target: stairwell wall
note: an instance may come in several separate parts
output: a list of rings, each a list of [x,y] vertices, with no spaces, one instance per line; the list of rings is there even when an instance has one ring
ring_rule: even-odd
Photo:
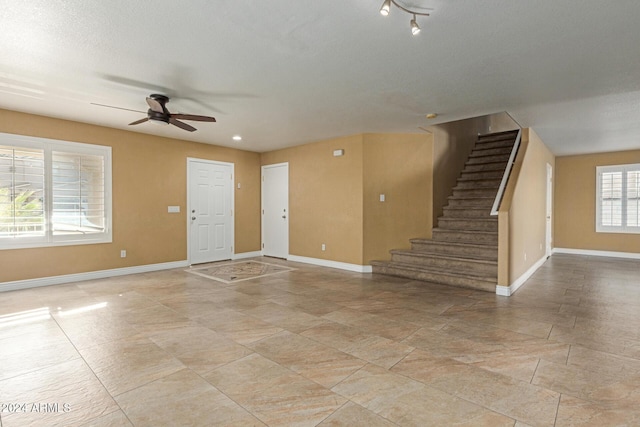
[[[500,229],[499,244],[499,271],[498,284],[502,286],[509,286],[515,282],[544,257],[546,253],[546,197],[547,163],[555,170],[555,157],[535,132],[531,128],[523,129],[520,149],[499,211],[499,225]]]
[[[488,133],[491,120],[489,115],[475,118],[462,120],[438,125],[434,125],[427,128],[433,133],[433,203],[432,226],[437,226],[437,218],[443,215],[443,207],[448,204],[448,198],[451,194],[470,154],[474,147],[478,135]],[[427,239],[432,237],[428,234]]]

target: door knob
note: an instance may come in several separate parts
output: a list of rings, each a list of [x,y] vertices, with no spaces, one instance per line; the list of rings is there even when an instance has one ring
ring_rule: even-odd
[[[196,220],[196,217],[194,216],[190,219],[195,220]]]
[[[285,219],[286,219],[286,215],[283,215],[282,218]]]

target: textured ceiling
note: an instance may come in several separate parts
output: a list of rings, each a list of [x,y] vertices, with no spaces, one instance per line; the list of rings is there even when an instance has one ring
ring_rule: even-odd
[[[407,0],[403,4],[420,9],[433,8],[431,17],[417,17],[423,32],[413,38],[408,27],[411,16],[394,7],[386,19],[378,13],[382,0],[225,0],[156,1],[0,0],[0,107],[148,133],[246,149],[260,152],[334,137],[365,132],[420,132],[419,127],[507,110],[523,127],[532,127],[557,155],[640,148],[640,1],[546,0]],[[131,128],[126,124],[144,116],[147,107],[144,98],[152,92],[171,95],[170,111],[217,116],[218,123],[189,122],[200,130],[193,133],[146,123]],[[97,106],[93,102],[135,110],[141,113]],[[426,121],[425,113],[439,113],[437,120]],[[245,138],[239,144],[230,139],[236,133]]]

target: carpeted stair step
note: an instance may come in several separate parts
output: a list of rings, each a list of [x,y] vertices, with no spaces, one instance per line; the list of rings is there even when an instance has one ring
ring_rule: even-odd
[[[505,167],[509,159],[510,155],[509,153],[505,154],[501,154],[484,156],[474,157],[469,157],[465,165],[465,170],[466,166],[473,165],[493,163],[497,163],[501,162],[505,164]]]
[[[473,197],[495,197],[497,193],[497,187],[493,188],[464,188],[454,187],[453,192],[453,196],[456,197],[468,198]]]
[[[466,206],[462,207],[448,206],[443,207],[443,218],[479,218],[483,219],[498,218],[490,215],[490,207],[472,207]]]
[[[467,172],[468,171],[463,171],[458,181],[472,180],[489,179],[497,179],[499,182],[504,174],[504,168],[498,168],[494,170],[477,171],[473,171]]]
[[[505,140],[509,140],[515,143],[515,139],[519,130],[513,130],[511,131],[507,131],[488,134],[482,135],[478,135],[477,144],[480,144],[488,142],[498,141]]]
[[[497,277],[497,261],[470,258],[466,257],[457,257],[433,253],[416,252],[403,250],[391,250],[391,262],[396,263],[449,271],[461,273],[465,272],[474,276]]]
[[[474,149],[483,149],[498,148],[502,148],[506,147],[513,148],[515,141],[512,137],[511,139],[505,139],[492,141],[482,142],[478,141],[475,145]]]
[[[464,169],[462,173],[464,173],[490,171],[500,170],[504,173],[507,164],[507,160],[502,161],[497,161],[485,163],[478,163],[466,164]]]
[[[467,197],[459,196],[448,196],[448,207],[483,207],[491,209],[495,199],[495,195],[492,197],[468,196]]]
[[[469,158],[482,157],[499,155],[510,154],[512,150],[512,147],[497,147],[495,148],[476,148],[470,153]]]
[[[489,179],[484,178],[478,179],[470,179],[466,177],[458,177],[456,188],[493,188],[498,189],[501,182],[501,178]]]
[[[462,257],[473,258],[497,261],[498,255],[498,247],[495,245],[482,245],[465,243],[447,242],[419,238],[410,240],[412,251],[430,253],[437,253],[443,255],[449,255],[457,257]]]
[[[466,243],[488,245],[498,245],[498,233],[493,231],[479,231],[459,230],[455,230],[439,228],[433,228],[432,233],[433,239],[439,241]]]
[[[475,276],[469,274],[437,269],[432,269],[405,264],[380,261],[372,261],[373,272],[379,274],[384,274],[417,280],[468,288],[491,292],[495,292],[497,280],[491,277]]]
[[[489,231],[498,232],[498,224],[497,217],[487,218],[458,218],[440,217],[438,220],[438,228],[452,230],[485,231]]]

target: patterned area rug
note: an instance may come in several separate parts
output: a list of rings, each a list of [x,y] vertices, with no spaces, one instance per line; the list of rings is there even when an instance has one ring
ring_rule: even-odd
[[[218,281],[229,284],[272,275],[288,271],[296,270],[293,268],[256,261],[243,261],[230,263],[209,265],[185,270],[190,273]]]

